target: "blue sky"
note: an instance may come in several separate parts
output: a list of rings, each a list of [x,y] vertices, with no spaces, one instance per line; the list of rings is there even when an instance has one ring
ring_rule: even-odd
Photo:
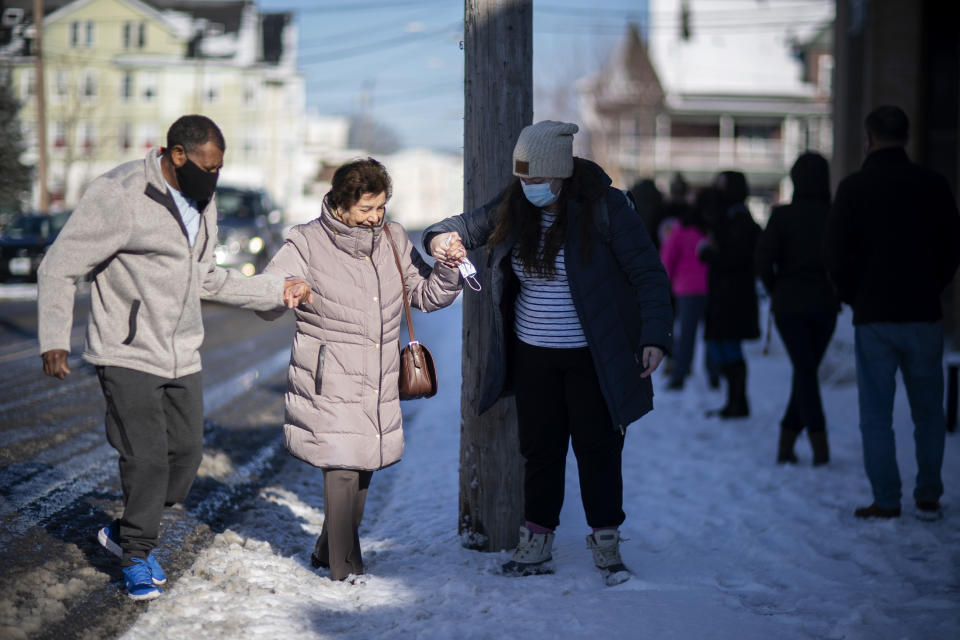
[[[299,65],[306,78],[307,104],[323,114],[345,115],[365,110],[370,116],[392,128],[406,146],[424,146],[448,150],[462,149],[463,87],[463,53],[458,46],[463,37],[464,1],[452,0],[259,0],[258,4],[263,11],[291,10],[296,13],[299,30]],[[648,0],[598,0],[588,4],[580,0],[534,0],[534,84],[536,117],[553,116],[560,96],[570,105],[571,92],[562,90],[584,75],[593,72],[625,34],[628,22],[642,22]]]

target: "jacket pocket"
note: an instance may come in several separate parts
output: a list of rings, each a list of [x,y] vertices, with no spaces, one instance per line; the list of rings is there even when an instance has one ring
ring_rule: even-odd
[[[322,377],[325,355],[325,345],[320,345],[314,378],[315,384],[315,395],[321,395],[322,389]]]
[[[141,300],[134,300],[131,305],[128,321],[128,337],[121,343],[124,345],[130,345],[136,336],[137,328],[137,317],[141,304]]]

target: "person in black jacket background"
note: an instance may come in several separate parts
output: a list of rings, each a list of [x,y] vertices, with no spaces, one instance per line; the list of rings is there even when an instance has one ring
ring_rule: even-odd
[[[859,411],[865,469],[873,490],[873,504],[854,510],[857,518],[894,518],[901,514],[901,484],[896,457],[892,417],[897,369],[901,371],[911,409],[918,470],[914,492],[918,518],[935,519],[942,515],[939,500],[943,492],[941,472],[945,439],[942,314],[940,296],[960,265],[960,215],[946,179],[910,161],[905,151],[909,122],[901,108],[889,105],[876,108],[865,119],[867,156],[861,169],[844,179],[838,186],[825,237],[825,257],[828,270],[842,300],[853,308]]]
[[[583,505],[591,532],[586,541],[609,586],[630,578],[619,556],[619,525],[624,521],[621,458],[626,426],[652,409],[653,392],[650,376],[672,346],[672,316],[667,275],[640,218],[598,164],[571,155],[575,124],[543,121],[522,129],[513,153],[513,178],[499,197],[476,210],[442,220],[424,230],[424,246],[438,260],[456,263],[462,249],[486,248],[486,268],[479,272],[481,304],[481,387],[478,414],[490,408],[499,397],[513,393],[516,400],[520,447],[524,460],[524,522],[512,559],[501,567],[505,575],[520,576],[552,572],[552,545],[563,502],[566,454],[571,441],[577,461]]]
[[[829,280],[823,258],[823,234],[830,207],[829,167],[826,158],[816,153],[808,152],[799,156],[790,172],[794,190],[792,203],[774,208],[757,244],[756,269],[770,296],[773,316],[793,367],[790,397],[781,425],[777,458],[777,463],[795,463],[794,443],[805,427],[813,449],[813,465],[826,464],[829,460],[829,448],[817,374],[818,368],[834,331],[839,304]]]
[[[724,419],[750,416],[746,390],[747,369],[741,346],[741,341],[759,338],[758,306],[754,265],[754,252],[760,229],[752,217],[745,203],[748,193],[746,178],[742,172],[726,171],[718,175],[715,182],[719,198],[718,206],[705,209],[710,241],[704,244],[699,253],[700,259],[709,265],[705,337],[711,357],[727,380],[728,399],[724,408],[707,413]]]

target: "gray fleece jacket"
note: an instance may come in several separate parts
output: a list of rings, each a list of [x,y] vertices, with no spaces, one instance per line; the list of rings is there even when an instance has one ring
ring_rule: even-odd
[[[199,349],[204,337],[200,300],[210,300],[254,310],[268,310],[283,306],[283,277],[274,274],[247,278],[238,272],[217,267],[214,254],[217,238],[215,198],[206,206],[194,245],[190,246],[184,225],[157,163],[158,150],[152,149],[143,161],[126,162],[93,181],[39,267],[38,280],[39,341],[41,353],[55,349],[69,350],[76,282],[89,273],[94,273],[84,359],[92,364],[129,368],[167,378],[178,378],[201,370]]]

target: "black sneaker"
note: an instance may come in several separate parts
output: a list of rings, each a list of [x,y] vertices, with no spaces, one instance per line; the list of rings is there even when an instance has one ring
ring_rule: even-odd
[[[862,519],[871,519],[875,518],[882,519],[891,519],[901,517],[901,507],[886,508],[878,506],[874,503],[867,507],[863,507],[856,509],[854,513],[855,517]]]
[[[943,517],[941,505],[938,501],[917,501],[916,502],[916,518],[925,521],[933,521],[941,519]]]

